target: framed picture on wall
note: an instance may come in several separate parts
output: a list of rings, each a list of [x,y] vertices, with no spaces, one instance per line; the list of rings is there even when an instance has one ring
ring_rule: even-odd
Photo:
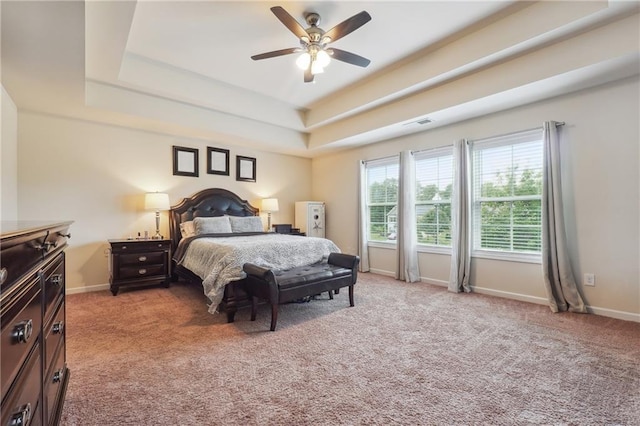
[[[230,174],[229,169],[229,150],[211,147],[207,147],[207,173],[210,174],[224,175],[228,176]]]
[[[239,181],[256,182],[256,158],[241,156],[236,155],[236,180]]]
[[[178,146],[173,146],[173,175],[184,176],[197,177],[199,176],[198,165],[198,149]]]

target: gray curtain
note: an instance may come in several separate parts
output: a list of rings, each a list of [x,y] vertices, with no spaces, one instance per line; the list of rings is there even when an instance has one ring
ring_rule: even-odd
[[[396,278],[408,282],[415,282],[420,280],[417,251],[416,213],[415,204],[416,183],[415,170],[415,159],[412,151],[403,151],[400,155],[400,160],[398,194],[398,202],[397,209],[398,213],[397,226],[397,244],[398,266],[396,273]]]
[[[470,273],[470,233],[469,214],[471,210],[470,201],[470,181],[469,158],[469,149],[467,141],[463,139],[455,142],[453,151],[454,173],[451,199],[452,243],[451,269],[448,290],[452,292],[471,292],[469,281]]]
[[[360,272],[367,272],[370,270],[368,246],[368,239],[367,220],[368,216],[366,199],[367,195],[366,178],[366,166],[364,161],[360,161],[359,174],[359,222],[358,233],[358,254],[360,258],[359,269]]]
[[[545,285],[550,308],[554,312],[565,311],[586,313],[587,311],[581,296],[578,291],[570,263],[568,252],[564,222],[560,170],[560,159],[559,138],[556,121],[548,121],[543,124],[543,178],[542,201],[542,262]]]

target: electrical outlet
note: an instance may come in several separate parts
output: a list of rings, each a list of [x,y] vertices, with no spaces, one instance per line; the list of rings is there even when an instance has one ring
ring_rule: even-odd
[[[585,273],[584,276],[583,281],[583,285],[586,286],[595,286],[595,274],[591,273]]]

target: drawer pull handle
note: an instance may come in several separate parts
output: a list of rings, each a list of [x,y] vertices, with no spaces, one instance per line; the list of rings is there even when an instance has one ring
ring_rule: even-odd
[[[71,239],[69,238],[71,238],[71,234],[69,233],[65,233],[67,234],[60,232],[58,232],[58,235],[63,237]]]
[[[21,407],[19,411],[14,413],[11,418],[9,424],[11,426],[26,426],[30,422],[31,416],[31,404],[29,403]]]
[[[54,323],[52,327],[52,333],[55,334],[62,334],[64,331],[64,323],[63,321],[59,321],[59,322]]]
[[[17,323],[14,329],[13,336],[17,343],[27,343],[32,334],[33,328],[33,323],[31,319]]]
[[[35,247],[38,250],[40,250],[46,253],[53,247],[54,248],[56,248],[58,244],[58,242],[57,241],[51,242],[45,241],[43,244]]]
[[[62,381],[62,379],[64,376],[64,367],[53,373],[52,379],[53,383],[57,383]]]
[[[145,269],[140,269],[139,272],[140,275],[143,275],[147,273],[147,270]]]
[[[51,283],[54,285],[61,285],[63,280],[62,275],[63,274],[56,274],[51,277]]]
[[[0,286],[2,283],[3,285],[6,280],[8,276],[8,272],[6,268],[4,267],[0,269]]]
[[[138,260],[141,262],[145,262],[147,259],[147,257],[145,256],[140,256]]]

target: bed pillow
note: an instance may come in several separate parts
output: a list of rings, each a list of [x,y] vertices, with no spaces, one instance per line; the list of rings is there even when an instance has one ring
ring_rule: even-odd
[[[195,229],[193,221],[188,221],[186,222],[180,223],[180,230],[182,238],[184,238],[191,237],[195,235]]]
[[[250,232],[264,232],[262,221],[260,217],[256,216],[248,216],[244,217],[228,216],[231,226],[231,230],[233,233]]]
[[[195,235],[210,234],[229,233],[233,232],[232,231],[231,227],[228,216],[220,216],[218,217],[198,217],[193,220],[194,223]]]

